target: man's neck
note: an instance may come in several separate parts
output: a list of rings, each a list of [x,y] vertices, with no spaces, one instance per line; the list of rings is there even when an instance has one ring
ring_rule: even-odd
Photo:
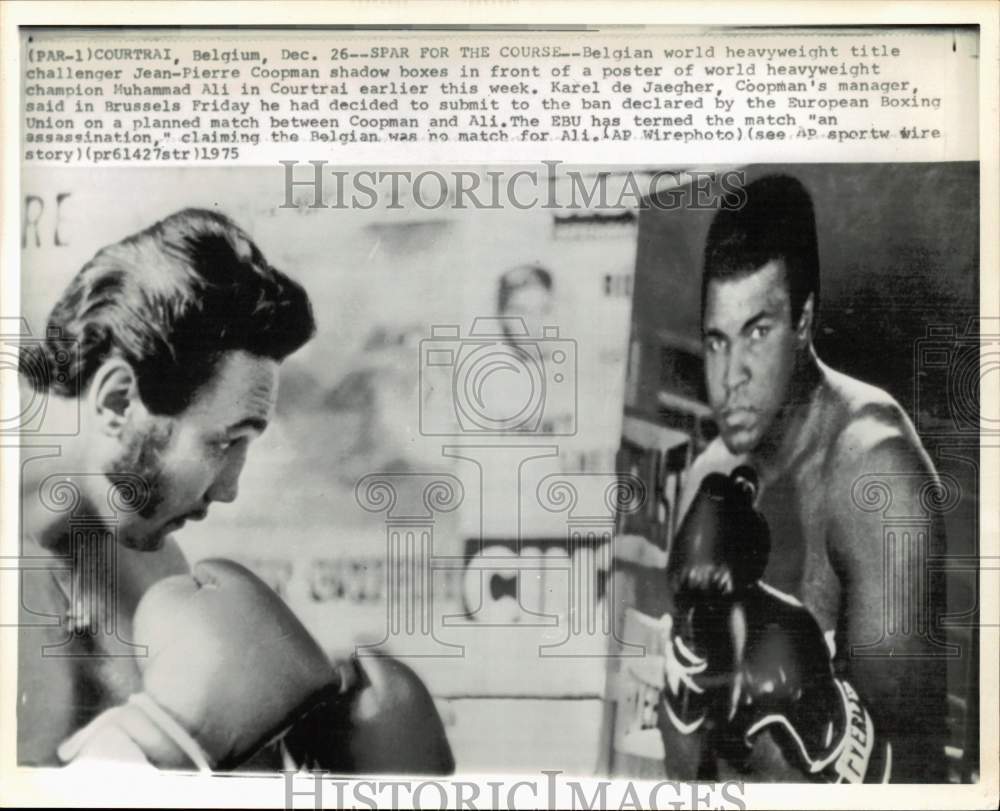
[[[750,460],[765,484],[776,480],[791,467],[795,460],[803,451],[811,446],[810,437],[821,427],[822,419],[818,405],[822,394],[825,375],[822,365],[811,346],[801,355],[794,373],[787,401],[752,454]]]
[[[49,477],[58,476],[58,468],[46,459],[26,465],[22,480],[21,500],[22,512],[22,535],[27,541],[56,555],[62,556],[69,554],[69,541],[70,523],[74,513],[73,502],[77,500],[75,483],[67,477],[66,481],[54,481]],[[56,509],[65,503],[66,510]]]
[[[88,505],[85,486],[72,475],[81,471],[72,439],[62,444],[61,453],[53,454],[49,451],[34,456],[29,448],[22,449],[21,484],[21,504],[22,536],[28,541],[57,555],[69,554],[70,524],[75,516],[87,515],[94,512]]]

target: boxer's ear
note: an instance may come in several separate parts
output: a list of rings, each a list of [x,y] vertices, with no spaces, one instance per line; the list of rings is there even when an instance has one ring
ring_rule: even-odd
[[[811,336],[814,318],[814,295],[810,293],[803,305],[799,320],[796,329],[796,338],[801,347],[807,344]]]
[[[123,359],[113,357],[101,365],[95,374],[91,384],[88,396],[88,405],[101,431],[109,436],[118,436],[129,419],[130,412],[134,410],[137,405],[141,406],[138,391],[136,375],[131,365]]]

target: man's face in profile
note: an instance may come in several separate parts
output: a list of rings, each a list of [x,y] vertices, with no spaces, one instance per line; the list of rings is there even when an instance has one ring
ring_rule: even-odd
[[[239,478],[245,462],[249,443],[263,432],[272,416],[277,393],[278,365],[275,361],[236,351],[224,355],[217,364],[213,378],[196,392],[194,399],[184,411],[173,417],[146,416],[127,422],[121,437],[121,453],[112,463],[108,476],[113,481],[127,482],[130,477],[141,476],[148,499],[136,513],[123,513],[119,527],[119,539],[127,547],[143,550],[159,549],[168,534],[180,529],[186,521],[204,519],[211,502],[232,502],[237,496]]]
[[[703,325],[706,379],[709,401],[718,423],[722,440],[731,454],[749,453],[756,448],[786,401],[797,355],[797,338],[791,315],[791,305],[782,261],[773,261],[746,276],[712,281],[708,285]]]

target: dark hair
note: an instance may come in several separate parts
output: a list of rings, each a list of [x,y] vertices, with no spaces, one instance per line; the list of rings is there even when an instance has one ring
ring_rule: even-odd
[[[515,267],[507,271],[500,277],[498,293],[498,312],[504,312],[513,293],[522,288],[535,285],[543,287],[546,291],[551,292],[553,287],[553,278],[549,270],[539,264],[523,264]]]
[[[45,341],[33,347],[36,355],[21,362],[35,388],[73,397],[83,393],[100,364],[117,353],[134,367],[141,400],[152,413],[173,415],[185,410],[199,388],[211,379],[220,356],[227,351],[238,350],[281,361],[305,344],[316,330],[308,295],[299,284],[271,266],[251,239],[226,216],[209,210],[185,209],[119,242],[102,248],[76,275],[51,311]]]
[[[702,285],[702,311],[703,315],[709,281],[745,277],[774,260],[783,260],[791,307],[792,323],[797,323],[808,295],[813,294],[814,312],[818,312],[820,287],[817,237],[814,210],[810,194],[799,180],[785,175],[770,175],[757,180],[744,187],[746,196],[744,206],[735,210],[719,209],[707,234]]]

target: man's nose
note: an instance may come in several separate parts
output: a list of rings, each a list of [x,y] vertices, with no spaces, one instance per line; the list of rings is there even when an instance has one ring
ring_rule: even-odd
[[[725,373],[725,384],[727,391],[733,391],[741,386],[749,379],[750,375],[749,367],[746,361],[746,355],[742,348],[737,343],[732,346],[728,355]]]
[[[206,496],[209,501],[228,503],[235,501],[238,495],[239,485],[239,480],[245,461],[245,456],[241,453],[238,458],[233,460],[223,468],[207,492]]]

